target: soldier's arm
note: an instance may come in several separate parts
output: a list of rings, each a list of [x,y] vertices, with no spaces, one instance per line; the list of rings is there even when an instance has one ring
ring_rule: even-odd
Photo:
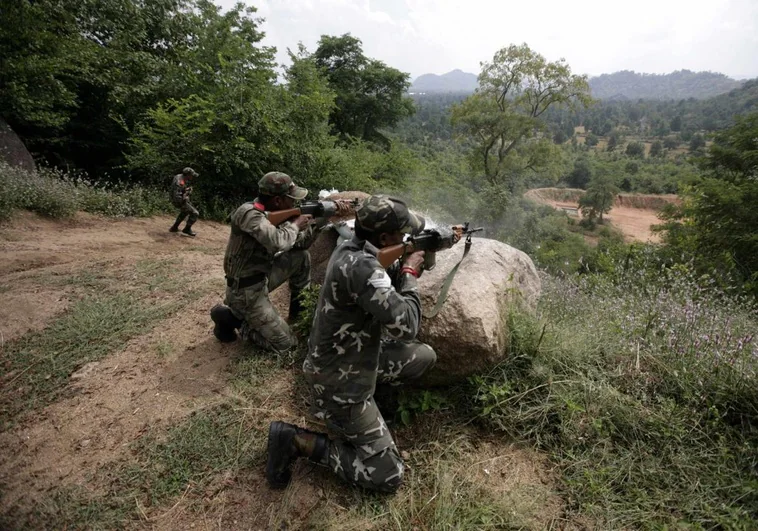
[[[265,247],[272,254],[290,250],[294,245],[298,235],[299,231],[298,227],[293,223],[288,221],[276,226],[270,223],[264,214],[254,209],[250,209],[236,220],[236,223],[241,230],[249,234]]]
[[[356,265],[350,280],[350,290],[358,296],[356,300],[359,305],[383,324],[387,333],[394,339],[407,341],[415,338],[419,330],[421,318],[421,306],[416,278],[409,274],[402,274],[397,282],[397,289],[393,286],[392,281],[384,268],[374,259]]]

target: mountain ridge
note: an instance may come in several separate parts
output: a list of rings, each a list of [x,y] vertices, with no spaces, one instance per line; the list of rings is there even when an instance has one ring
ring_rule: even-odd
[[[747,80],[736,80],[720,73],[707,71],[696,72],[685,69],[665,74],[649,74],[626,70],[590,77],[589,82],[593,97],[604,100],[644,99],[655,100],[688,99],[705,99],[729,92],[742,86]],[[410,93],[440,93],[473,92],[478,86],[477,75],[456,69],[442,75],[432,74],[424,74],[416,78],[409,89]]]

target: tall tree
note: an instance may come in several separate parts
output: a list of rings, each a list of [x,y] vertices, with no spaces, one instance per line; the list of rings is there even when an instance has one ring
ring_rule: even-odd
[[[573,75],[564,60],[550,62],[524,44],[520,46],[512,45],[497,51],[491,62],[484,63],[479,78],[479,90],[453,109],[453,121],[463,134],[474,143],[473,161],[475,169],[483,173],[490,185],[504,185],[512,192],[517,188],[524,171],[535,171],[548,165],[555,147],[546,135],[546,125],[541,116],[553,106],[565,106],[572,108],[589,104],[591,100],[586,76]]]
[[[664,224],[660,228],[665,231],[664,240],[673,257],[685,256],[685,260],[691,260],[700,272],[712,274],[716,272],[739,282],[749,291],[758,296],[758,211],[755,207],[758,202],[758,112],[738,119],[734,126],[716,135],[714,143],[701,163],[705,175],[684,191],[684,203],[678,208],[669,211]]]
[[[603,214],[609,212],[613,206],[614,200],[619,191],[618,187],[614,184],[610,177],[606,175],[601,175],[592,179],[586,193],[579,199],[579,206],[584,216],[588,218],[591,222],[598,218],[600,223],[603,224]]]
[[[366,57],[363,53],[361,40],[348,34],[340,36],[322,36],[313,57],[315,63],[326,77],[332,90],[336,93],[335,106],[330,115],[330,123],[335,133],[342,139],[357,138],[388,147],[390,141],[380,132],[381,128],[395,125],[400,120],[413,114],[414,110],[413,101],[404,95],[410,85],[409,75],[389,66],[378,60]]]

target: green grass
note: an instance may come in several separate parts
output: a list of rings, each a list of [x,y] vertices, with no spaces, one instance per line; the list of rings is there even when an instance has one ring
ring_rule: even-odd
[[[63,314],[44,329],[4,344],[0,352],[0,361],[7,370],[0,381],[5,391],[0,399],[0,430],[5,431],[14,424],[18,416],[52,403],[64,394],[71,375],[87,363],[97,361],[124,347],[129,340],[149,331],[164,318],[201,293],[202,285],[184,289],[186,281],[176,259],[150,259],[137,262],[135,267],[119,273],[108,268],[106,264],[99,264],[73,275],[54,277],[57,285],[73,287],[82,297]],[[165,302],[149,300],[144,293],[177,295]]]
[[[758,388],[756,346],[753,335],[758,326],[754,306],[703,287],[679,271],[657,270],[648,277],[635,270],[631,278],[585,277],[577,280],[544,277],[540,318],[516,313],[510,316],[511,355],[507,361],[487,375],[474,379],[476,415],[484,427],[537,446],[550,454],[562,476],[562,488],[570,516],[591,518],[607,529],[630,528],[755,529],[758,512]]]
[[[92,296],[75,303],[70,310],[44,330],[6,344],[0,355],[0,360],[9,371],[4,375],[2,385],[5,391],[0,402],[0,421],[3,431],[11,427],[17,416],[25,412],[40,408],[56,400],[63,394],[71,375],[84,364],[102,359],[109,354],[124,347],[127,341],[150,330],[159,321],[180,306],[176,301],[162,305],[147,304],[132,296],[120,294],[112,296]]]

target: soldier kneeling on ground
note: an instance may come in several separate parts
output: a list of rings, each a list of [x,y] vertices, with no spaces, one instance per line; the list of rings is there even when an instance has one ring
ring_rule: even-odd
[[[264,350],[285,351],[296,345],[296,338],[285,321],[278,313],[269,300],[269,293],[285,282],[289,280],[290,296],[289,323],[295,322],[302,308],[299,294],[310,284],[310,257],[307,250],[316,238],[319,228],[327,223],[327,219],[314,220],[309,215],[298,215],[276,227],[267,220],[267,212],[293,209],[296,203],[307,196],[308,191],[295,185],[290,176],[280,172],[269,172],[258,182],[259,194],[255,200],[242,205],[231,215],[231,231],[224,259],[224,269],[227,287],[224,305],[216,305],[210,311],[214,325],[214,334],[221,342],[231,342],[237,339],[236,329],[240,330],[241,336]],[[339,214],[350,207],[340,202],[336,202]]]
[[[284,488],[290,481],[292,463],[300,456],[330,468],[345,481],[373,490],[395,492],[402,482],[404,465],[391,435],[374,399],[376,384],[395,385],[418,378],[434,365],[437,356],[430,346],[415,340],[421,321],[421,308],[417,280],[422,271],[424,251],[414,252],[385,270],[376,258],[379,249],[403,242],[405,235],[423,230],[424,220],[410,212],[403,201],[382,195],[368,197],[357,209],[354,238],[340,245],[332,254],[320,294],[303,369],[312,393],[312,415],[324,421],[333,438],[279,421],[270,424],[266,473],[269,484],[275,488]],[[382,331],[392,340],[382,340]]]
[[[175,222],[169,230],[171,232],[178,232],[180,225],[187,216],[188,218],[187,222],[182,232],[183,235],[194,237],[197,233],[193,231],[191,227],[197,220],[199,216],[199,211],[190,203],[190,196],[192,192],[191,180],[199,175],[197,172],[190,167],[185,167],[181,173],[174,176],[171,187],[170,198],[172,204],[181,210]]]

